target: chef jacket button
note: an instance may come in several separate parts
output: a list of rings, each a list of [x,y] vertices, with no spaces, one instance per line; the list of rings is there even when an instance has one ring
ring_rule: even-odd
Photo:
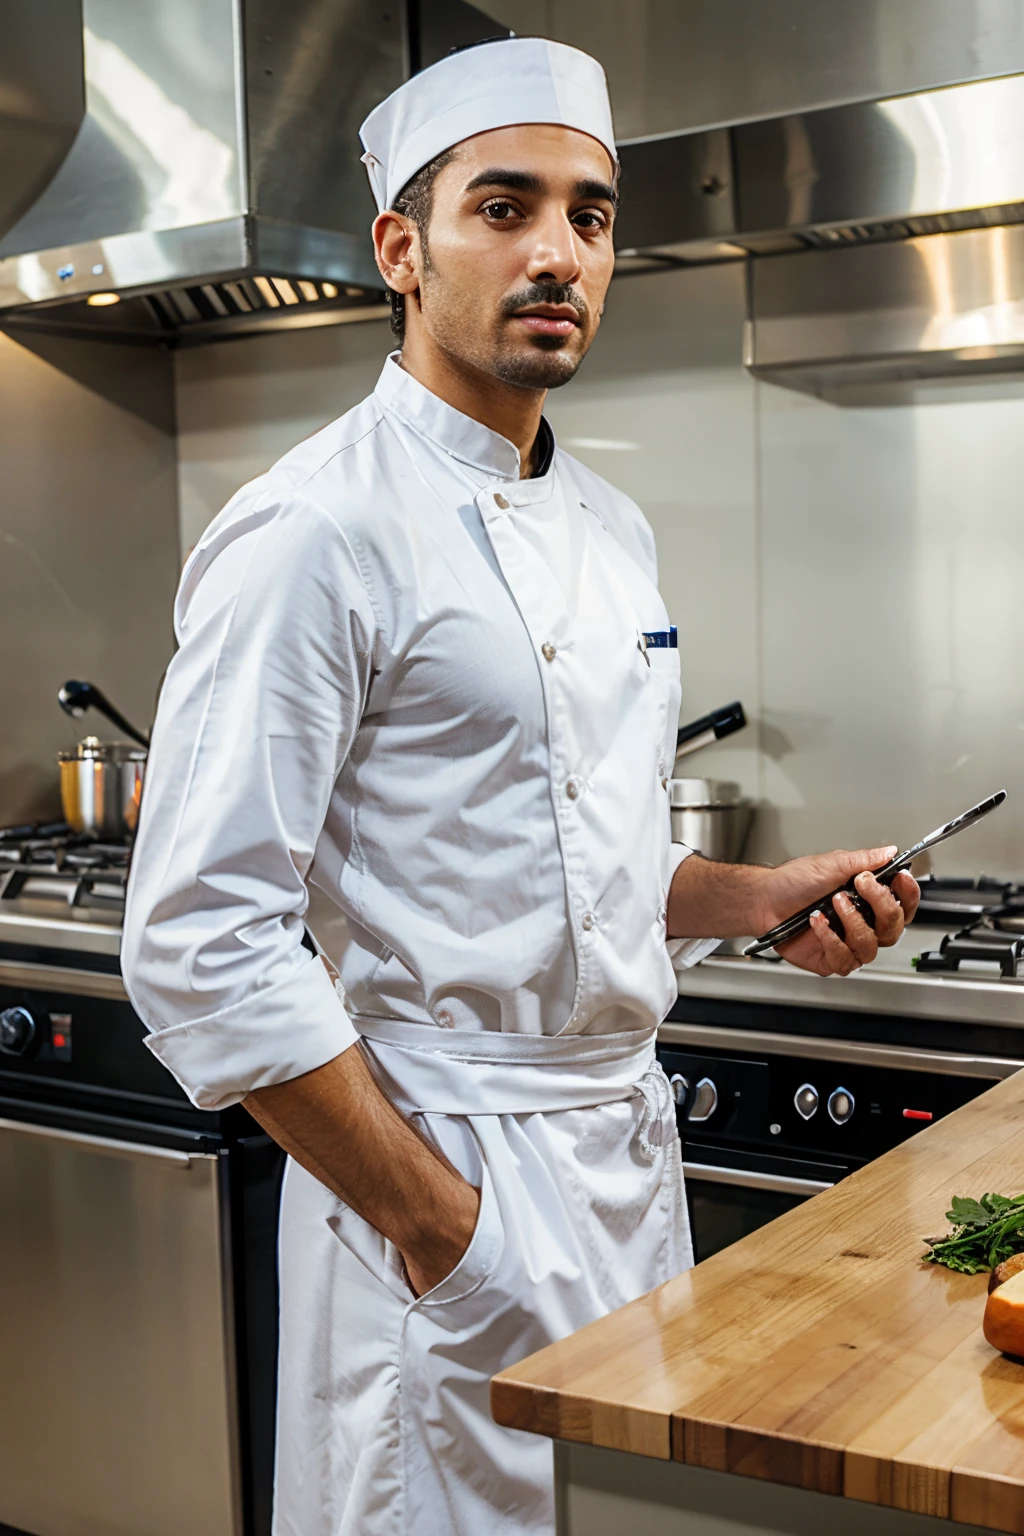
[[[582,926],[584,930],[590,931],[595,925],[596,920],[592,912],[587,911],[582,918]]]
[[[497,507],[504,511],[509,510],[510,504],[506,498],[500,493],[495,493],[494,497],[494,501]]]
[[[667,918],[667,908],[662,904],[658,909],[658,922],[665,922]]]
[[[549,662],[553,660],[556,654],[556,647],[550,642],[545,642],[542,647],[542,653],[545,659]]]
[[[452,1027],[454,1021],[453,1016],[450,1010],[446,1008],[437,1009],[435,1016],[436,1023],[440,1026],[446,1028]]]
[[[566,795],[572,800],[576,800],[580,792],[580,788],[576,779],[571,778],[567,781],[566,788]]]

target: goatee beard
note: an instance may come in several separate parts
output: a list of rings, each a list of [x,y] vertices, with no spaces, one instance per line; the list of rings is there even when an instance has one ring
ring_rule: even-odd
[[[530,351],[513,356],[498,355],[495,361],[495,374],[502,382],[518,387],[537,389],[556,388],[568,382],[576,374],[584,354],[564,351],[568,337],[536,335],[530,337]],[[507,297],[501,305],[502,318],[508,320],[524,310],[538,305],[571,306],[576,313],[581,331],[585,328],[588,318],[587,306],[570,283],[536,282]]]
[[[515,356],[498,355],[493,364],[494,375],[502,382],[515,387],[542,390],[557,388],[573,379],[582,361],[582,357],[551,350],[550,343],[564,344],[561,338],[537,338],[533,344],[535,350]],[[539,340],[548,343],[547,347],[538,346]]]

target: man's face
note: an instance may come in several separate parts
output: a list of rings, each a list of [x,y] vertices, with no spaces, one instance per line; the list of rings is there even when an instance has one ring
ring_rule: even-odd
[[[614,264],[612,229],[615,206],[613,168],[607,151],[589,135],[557,125],[526,125],[487,132],[463,142],[436,179],[426,240],[417,240],[411,253],[419,282],[419,313],[407,302],[407,326],[422,324],[432,341],[458,363],[508,384],[540,390],[562,385],[574,375],[594,338]]]

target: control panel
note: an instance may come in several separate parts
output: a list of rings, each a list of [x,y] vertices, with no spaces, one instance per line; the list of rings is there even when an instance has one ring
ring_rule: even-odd
[[[51,1013],[36,1003],[20,1002],[0,1009],[0,1058],[18,1058],[28,1061],[70,1061],[72,1057],[72,1019],[69,1013]]]
[[[734,1053],[698,1054],[668,1045],[659,1047],[658,1054],[673,1091],[683,1141],[730,1143],[766,1151],[866,1160],[882,1153],[991,1087],[990,1080],[866,1065],[812,1061],[798,1056],[755,1059]]]
[[[718,1088],[714,1080],[706,1076],[701,1078],[696,1084],[692,1092],[689,1080],[683,1075],[676,1073],[669,1079],[675,1101],[687,1121],[692,1124],[704,1123],[710,1120],[719,1107],[719,1097]]]

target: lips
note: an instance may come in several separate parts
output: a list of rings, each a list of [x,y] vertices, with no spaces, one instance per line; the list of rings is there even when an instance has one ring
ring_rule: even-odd
[[[516,313],[513,318],[534,334],[557,337],[566,337],[579,327],[580,322],[575,310],[569,305],[540,305]]]

